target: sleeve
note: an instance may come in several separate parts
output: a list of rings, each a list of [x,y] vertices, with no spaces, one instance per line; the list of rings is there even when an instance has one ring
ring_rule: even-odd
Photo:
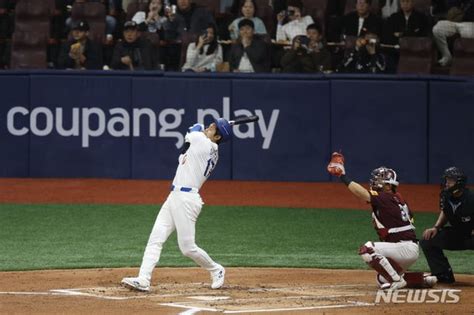
[[[69,54],[70,48],[70,44],[67,42],[62,45],[60,53],[58,59],[58,68],[61,69],[73,68],[74,66],[74,62],[72,58],[70,58]]]
[[[423,37],[431,35],[428,33],[430,33],[429,22],[427,16],[423,14],[419,14],[419,24],[418,26],[420,30],[419,31],[419,36],[423,36]]]
[[[111,68],[117,70],[121,69],[125,69],[125,65],[121,62],[121,44],[122,43],[118,42],[115,47],[114,49],[112,58],[111,63]]]
[[[87,46],[86,59],[84,67],[89,70],[101,70],[103,65],[102,56],[102,48],[95,44],[90,41],[88,41]]]
[[[330,70],[331,68],[331,55],[327,49],[323,48],[321,48],[321,50],[317,53],[313,53],[310,55],[315,67],[315,71],[319,71],[321,66],[322,66],[322,70]]]
[[[219,65],[220,64],[223,62],[223,50],[221,45],[219,43],[217,47],[217,52],[215,56],[215,61],[214,59],[215,66]]]
[[[276,40],[278,41],[282,41],[287,39],[287,35],[286,37],[284,26],[280,24],[277,25]],[[286,23],[285,26],[287,25]]]
[[[203,142],[206,138],[205,134],[202,132],[188,132],[185,136],[185,142],[189,142],[191,144],[197,144]]]
[[[375,55],[375,60],[374,60],[376,68],[381,72],[385,72],[386,68],[386,62],[384,54],[378,53],[376,54]]]
[[[267,31],[265,25],[261,19],[257,17],[255,19],[254,17],[255,23],[255,32],[258,34],[267,34]]]
[[[139,11],[133,16],[132,21],[136,22],[138,24],[144,23],[146,19],[146,13],[143,11]]]
[[[232,45],[231,50],[229,54],[229,60],[230,70],[232,71],[236,69],[238,69],[241,57],[242,56],[240,44],[236,43],[237,44]]]
[[[381,204],[381,199],[383,198],[383,194],[380,193],[376,191],[370,190],[369,189],[370,199],[370,204],[375,207],[379,207]]]
[[[290,49],[285,53],[281,59],[281,65],[283,69],[287,68],[290,64],[294,62],[297,56],[296,53],[296,51],[292,49]]]
[[[396,20],[396,13],[393,13],[388,19],[386,23],[384,23],[382,31],[382,43],[391,44],[395,44],[398,42],[393,34],[395,32]]]
[[[239,20],[239,19],[235,19],[230,25],[230,37],[232,40],[236,40],[239,36],[238,24]]]
[[[198,49],[197,51],[195,43],[190,43],[187,49],[186,57],[186,61],[182,68],[183,71],[187,69],[191,69],[194,68],[195,63],[198,53]]]
[[[306,26],[310,26],[308,25],[315,23],[312,17],[313,16],[308,15],[304,17],[306,25]]]
[[[354,49],[343,61],[340,65],[338,69],[339,72],[351,72],[355,70],[355,66],[357,62],[359,53]]]

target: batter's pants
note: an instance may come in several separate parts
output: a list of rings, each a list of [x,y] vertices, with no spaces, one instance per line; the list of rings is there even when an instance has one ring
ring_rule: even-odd
[[[176,230],[179,248],[183,254],[193,260],[200,266],[211,272],[218,269],[220,265],[214,262],[207,253],[196,245],[195,240],[195,225],[203,204],[200,194],[191,192],[172,191],[163,205],[158,215],[148,241],[143,258],[139,274],[139,278],[145,279],[151,282],[152,273],[154,268],[159,261],[163,245],[166,241],[172,232]]]

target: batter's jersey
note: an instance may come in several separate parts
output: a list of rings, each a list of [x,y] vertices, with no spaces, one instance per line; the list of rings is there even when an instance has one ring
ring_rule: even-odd
[[[384,228],[388,229],[389,233],[383,241],[388,242],[397,242],[405,240],[409,240],[416,241],[416,235],[414,231],[414,228],[411,223],[412,215],[407,205],[399,193],[370,191],[371,198],[370,202],[372,206],[373,212],[378,221],[382,224]],[[403,230],[399,232],[394,232],[398,230]]]
[[[173,185],[191,188],[195,188],[199,190],[211,173],[217,164],[218,160],[218,145],[210,140],[202,131],[196,131],[186,134],[185,141],[187,148],[179,157],[179,164],[173,181]]]
[[[466,188],[462,196],[458,198],[448,197],[450,196],[444,196],[445,192],[441,194],[440,206],[454,230],[455,230],[466,237],[470,237],[474,229],[474,193]]]

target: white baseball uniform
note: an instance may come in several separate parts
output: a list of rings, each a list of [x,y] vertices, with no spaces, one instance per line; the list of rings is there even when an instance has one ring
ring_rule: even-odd
[[[151,283],[152,272],[159,260],[163,245],[173,231],[177,231],[178,244],[183,255],[189,257],[202,267],[211,272],[218,270],[221,266],[213,261],[207,253],[195,244],[195,225],[203,204],[204,204],[199,194],[199,190],[211,173],[218,161],[218,145],[214,143],[201,131],[192,131],[185,136],[185,142],[190,145],[179,157],[179,164],[173,181],[172,190],[162,207],[157,217],[145,250],[138,278],[145,279]]]

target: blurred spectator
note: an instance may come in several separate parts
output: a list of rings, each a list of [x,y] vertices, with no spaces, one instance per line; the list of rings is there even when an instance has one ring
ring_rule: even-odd
[[[254,30],[254,25],[252,20],[244,19],[239,22],[238,26],[240,31],[240,36],[238,42],[232,45],[229,55],[229,62],[231,71],[236,72],[244,72],[248,73],[255,72],[270,72],[270,59],[268,55],[268,48],[266,43],[262,40],[255,37]]]
[[[359,36],[364,34],[368,32],[376,34],[379,36],[381,35],[382,25],[382,20],[378,17],[370,12],[371,0],[357,0],[356,5],[356,11],[349,13],[344,16],[343,23],[343,35],[348,36]]]
[[[388,18],[393,14],[397,13],[399,10],[399,0],[380,0],[379,3],[381,10],[381,15],[383,19],[387,19]]]
[[[279,41],[292,41],[295,36],[301,35],[305,35],[307,26],[314,23],[312,17],[308,15],[303,17],[302,15],[303,7],[301,0],[289,0],[288,3],[287,11],[283,11],[277,14],[277,19],[278,23],[277,27],[276,40]],[[283,25],[285,18],[289,21]]]
[[[281,60],[282,72],[299,73],[304,73],[321,72],[325,70],[329,70],[331,66],[331,56],[328,50],[323,46],[322,39],[321,28],[315,24],[310,24],[307,29],[307,36],[301,35],[294,38],[292,49],[287,51]]]
[[[208,71],[216,72],[217,65],[221,64],[223,60],[223,54],[221,45],[217,43],[216,32],[216,28],[214,24],[210,24],[203,34],[199,36],[197,40],[189,45],[187,49],[186,61],[182,68],[183,71],[203,72]]]
[[[447,1],[445,0],[432,0],[431,3],[431,8],[430,10],[432,15],[438,19],[441,17],[443,17],[445,18],[447,11]]]
[[[102,52],[101,47],[88,38],[89,30],[89,24],[85,21],[77,21],[72,23],[71,30],[72,40],[65,42],[62,46],[58,61],[58,68],[63,69],[102,69]]]
[[[127,13],[128,8],[128,5],[131,3],[137,1],[135,0],[122,0],[122,7],[127,14],[128,12]]]
[[[393,45],[398,44],[400,37],[424,37],[429,35],[429,22],[427,16],[415,10],[414,9],[414,0],[400,0],[401,10],[389,17],[384,34],[384,43]]]
[[[207,28],[210,23],[215,23],[214,18],[211,13],[208,9],[204,7],[200,7],[193,3],[191,3],[191,0],[177,0],[177,9],[175,13],[172,8],[167,12],[169,19],[169,29],[173,35],[178,37],[186,32],[195,34],[199,34],[200,31]]]
[[[252,20],[255,26],[255,34],[267,34],[266,28],[263,22],[260,18],[255,16],[257,9],[255,0],[245,0],[241,2],[240,11],[242,16],[234,20],[229,26],[230,38],[235,41],[239,35],[238,23],[243,19],[248,19]]]
[[[221,13],[230,12],[232,8],[234,1],[235,0],[220,0],[220,11]]]
[[[139,11],[133,16],[132,20],[136,22],[140,27],[140,29],[153,33],[160,32],[163,28],[168,19],[165,15],[165,13],[162,0],[149,0],[146,11]],[[143,27],[141,26],[143,22]]]
[[[434,40],[440,52],[442,57],[438,62],[440,65],[445,66],[450,65],[452,61],[452,56],[448,46],[447,38],[459,33],[462,38],[474,38],[474,0],[452,0],[453,5],[448,12],[447,20],[439,21],[433,28],[433,32]]]
[[[100,2],[105,4],[106,10],[106,18],[105,16],[106,27],[105,31],[107,36],[108,41],[109,40],[113,39],[113,35],[116,29],[117,20],[114,16],[110,15],[110,12],[108,8],[110,4],[109,5],[109,0],[103,0],[105,1],[97,0],[75,0],[74,3],[96,2]],[[68,17],[65,22],[67,29],[71,29],[72,23],[72,18]],[[113,10],[112,12],[115,12],[115,6]],[[116,3],[112,0],[110,0],[111,2]]]
[[[287,2],[289,1],[285,0],[269,0],[269,4],[271,4],[272,9],[273,7],[274,12],[280,12],[286,10],[288,5]]]
[[[3,39],[7,38],[11,38],[13,32],[14,26],[14,15],[12,14],[12,10],[14,10],[16,2],[12,0],[6,0],[0,2],[0,38]]]
[[[149,41],[140,37],[138,33],[138,24],[133,21],[128,21],[124,24],[123,33],[123,41],[118,41],[114,49],[111,65],[112,69],[121,70],[155,70],[157,62],[154,57],[154,49]]]
[[[353,51],[349,53],[337,71],[343,72],[356,73],[383,73],[386,69],[386,57],[379,50],[379,40],[377,35],[373,33],[366,33],[363,37],[359,37],[356,42],[356,45]]]

